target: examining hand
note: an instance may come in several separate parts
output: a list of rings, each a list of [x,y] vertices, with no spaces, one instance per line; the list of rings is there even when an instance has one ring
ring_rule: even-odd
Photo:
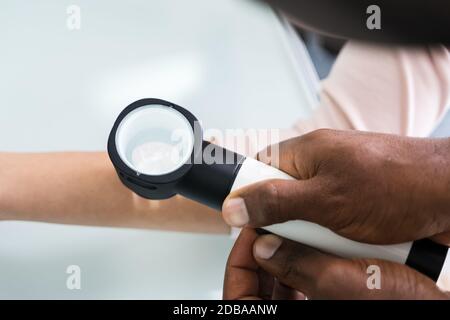
[[[254,229],[243,229],[230,254],[226,268],[223,295],[224,299],[297,299],[302,297],[299,291],[304,293],[310,299],[441,299],[450,298],[447,294],[439,290],[433,281],[408,267],[395,263],[374,259],[343,259],[279,237],[274,235],[266,235],[258,236]],[[378,266],[380,273],[379,288],[368,286],[369,275],[366,271],[369,266]]]
[[[383,244],[404,242],[434,236],[444,243],[450,239],[444,233],[450,230],[450,141],[446,139],[424,139],[351,131],[319,130],[306,135],[282,142],[279,146],[279,168],[299,180],[274,180],[264,181],[238,190],[230,194],[223,205],[223,216],[226,222],[233,226],[240,227],[244,226],[259,227],[281,222],[298,219],[314,222],[324,226],[345,237],[362,242]]]

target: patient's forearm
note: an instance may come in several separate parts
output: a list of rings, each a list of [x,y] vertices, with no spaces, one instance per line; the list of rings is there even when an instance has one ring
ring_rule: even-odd
[[[181,231],[223,233],[230,231],[222,220],[218,212],[179,196],[167,200],[159,201],[149,201],[134,194],[121,184],[106,153],[100,152],[83,153],[46,153],[36,154],[0,153],[0,220],[25,220],[72,224],[146,228]]]

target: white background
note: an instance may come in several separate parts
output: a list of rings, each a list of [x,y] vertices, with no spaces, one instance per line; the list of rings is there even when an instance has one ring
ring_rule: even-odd
[[[266,128],[289,127],[296,118],[308,116],[310,110],[305,87],[301,85],[279,21],[271,10],[250,0],[232,0],[68,1],[52,0],[38,1],[0,0],[0,151],[24,151],[105,150],[107,137],[115,117],[127,105],[138,98],[151,97],[166,99],[190,109],[203,123],[206,128]],[[0,222],[0,298],[216,298],[220,297],[224,266],[232,241],[229,237],[106,228],[66,226],[21,222]],[[66,267],[72,264],[80,265],[82,272],[82,289],[70,291],[66,287]],[[81,7],[81,30],[69,31],[66,26],[66,8],[73,3]]]

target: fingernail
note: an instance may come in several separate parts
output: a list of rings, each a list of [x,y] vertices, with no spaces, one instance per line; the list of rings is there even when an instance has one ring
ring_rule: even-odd
[[[254,248],[254,253],[255,257],[266,260],[271,258],[282,244],[282,240],[280,237],[270,234],[272,235],[265,235],[261,236],[255,241]]]
[[[224,218],[228,224],[234,227],[242,227],[249,222],[249,218],[247,210],[245,203],[243,199],[239,197],[233,198],[226,201],[223,206],[222,211]]]

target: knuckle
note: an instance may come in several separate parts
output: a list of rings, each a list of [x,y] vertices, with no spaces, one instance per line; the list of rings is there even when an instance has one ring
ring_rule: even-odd
[[[366,273],[368,268],[372,265],[378,265],[378,264],[375,260],[363,259],[353,259],[352,261],[351,259],[353,272],[355,272]]]
[[[334,130],[325,128],[320,128],[322,129],[318,129],[314,131],[313,130],[313,135],[317,138],[321,139],[325,139],[328,138],[333,134]]]
[[[326,280],[329,279],[335,278],[339,278],[344,275],[345,275],[346,271],[345,267],[341,261],[331,261],[333,262],[329,262],[324,266],[319,274],[321,278]]]
[[[338,261],[337,259],[327,263],[324,267],[322,267],[318,274],[318,277],[316,281],[315,286],[317,292],[325,292],[327,289],[336,285],[341,281],[345,281],[348,277],[351,271],[346,263],[339,259]]]
[[[267,181],[261,182],[245,191],[241,196],[245,199],[246,208],[248,212],[250,220],[250,226],[255,227],[264,226],[274,222],[277,218],[279,214],[278,193],[278,189],[275,183],[269,180]]]
[[[277,217],[279,216],[279,193],[277,184],[273,181],[268,181],[261,185],[259,195],[260,199],[260,203],[264,204],[263,212],[264,216]]]
[[[335,182],[331,182],[321,188],[322,196],[320,201],[317,205],[321,210],[322,214],[321,214],[319,222],[325,224],[333,229],[339,229],[342,225],[346,225],[349,219],[353,215],[349,214],[353,206],[352,199],[353,198],[349,196],[349,192],[346,187],[339,183]]]
[[[286,255],[285,257],[282,265],[285,266],[280,270],[280,274],[279,277],[282,279],[296,279],[301,275],[298,256],[294,254],[292,255]]]
[[[332,222],[339,222],[339,221],[343,222],[349,218],[348,214],[349,210],[353,206],[346,193],[336,193],[328,196],[327,201],[328,208],[330,212],[333,212],[332,217]]]
[[[333,130],[324,128],[323,128],[312,131],[304,136],[306,140],[308,140],[312,142],[315,142],[327,140],[332,136]]]
[[[281,268],[280,278],[283,279],[288,279],[297,278],[299,273],[298,274],[297,266],[292,264],[287,264],[282,270]]]

